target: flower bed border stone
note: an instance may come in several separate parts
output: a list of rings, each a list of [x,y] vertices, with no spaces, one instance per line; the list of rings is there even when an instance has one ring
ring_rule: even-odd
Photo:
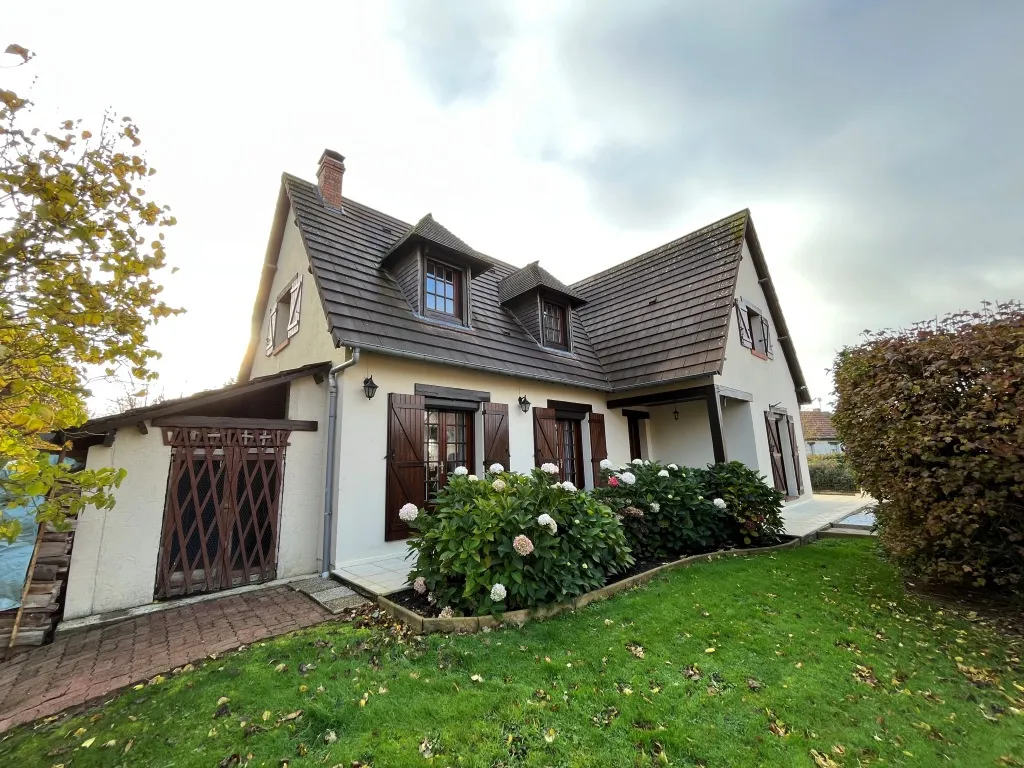
[[[664,564],[579,596],[570,601],[531,608],[505,612],[500,620],[490,615],[467,617],[437,618],[425,617],[382,596],[377,597],[378,606],[392,617],[405,623],[417,634],[455,633],[468,634],[505,625],[522,626],[532,620],[544,620],[568,611],[579,610],[591,603],[607,599],[621,592],[647,583],[662,573],[702,561],[712,561],[717,558],[766,553],[791,549],[814,540],[815,536],[792,537],[782,544],[756,548],[723,550],[690,556]]]

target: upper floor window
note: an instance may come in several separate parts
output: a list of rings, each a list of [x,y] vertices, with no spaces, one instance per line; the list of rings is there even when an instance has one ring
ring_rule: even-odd
[[[426,264],[424,296],[425,300],[425,309],[430,312],[434,312],[458,318],[462,317],[462,274],[461,270],[427,259]]]
[[[742,300],[737,300],[736,309],[738,321],[740,342],[744,346],[750,348],[751,352],[762,359],[769,359],[773,357],[773,351],[770,325],[766,317],[756,308]]]
[[[567,317],[565,307],[546,300],[542,304],[542,331],[545,345],[567,349],[568,343]]]
[[[297,275],[288,286],[281,291],[269,314],[265,347],[266,355],[271,355],[284,348],[291,336],[295,335],[299,329],[301,302],[301,275]]]

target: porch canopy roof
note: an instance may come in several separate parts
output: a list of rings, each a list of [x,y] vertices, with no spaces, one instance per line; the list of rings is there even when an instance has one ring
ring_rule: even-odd
[[[187,426],[183,419],[198,418],[215,427],[211,420],[219,418],[227,426],[227,421],[235,418],[244,419],[249,426],[259,426],[259,421],[275,421],[277,427],[295,430],[317,430],[316,422],[285,420],[284,385],[291,381],[309,376],[323,376],[332,366],[328,360],[260,377],[223,387],[90,420],[81,426],[58,436],[60,442],[69,439],[74,441],[76,450],[103,442],[110,445],[118,428],[135,425],[143,433],[148,432],[144,422],[158,423],[164,417],[173,417],[176,425]]]

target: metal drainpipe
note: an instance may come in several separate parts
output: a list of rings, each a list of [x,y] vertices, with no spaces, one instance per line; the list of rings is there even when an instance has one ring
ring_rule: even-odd
[[[322,569],[322,577],[328,577],[330,570],[333,513],[335,494],[335,456],[337,413],[338,374],[359,362],[360,349],[354,346],[351,359],[331,368],[328,374],[329,394],[327,434],[327,449],[325,479],[325,494]]]

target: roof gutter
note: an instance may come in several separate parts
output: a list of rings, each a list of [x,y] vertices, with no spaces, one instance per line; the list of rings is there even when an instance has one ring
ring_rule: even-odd
[[[331,368],[328,374],[328,386],[329,394],[328,411],[324,506],[324,517],[322,571],[321,575],[325,578],[329,576],[331,565],[333,514],[335,503],[335,470],[336,464],[335,457],[338,398],[338,377],[344,370],[357,364],[360,357],[360,348],[353,346],[351,358]]]

